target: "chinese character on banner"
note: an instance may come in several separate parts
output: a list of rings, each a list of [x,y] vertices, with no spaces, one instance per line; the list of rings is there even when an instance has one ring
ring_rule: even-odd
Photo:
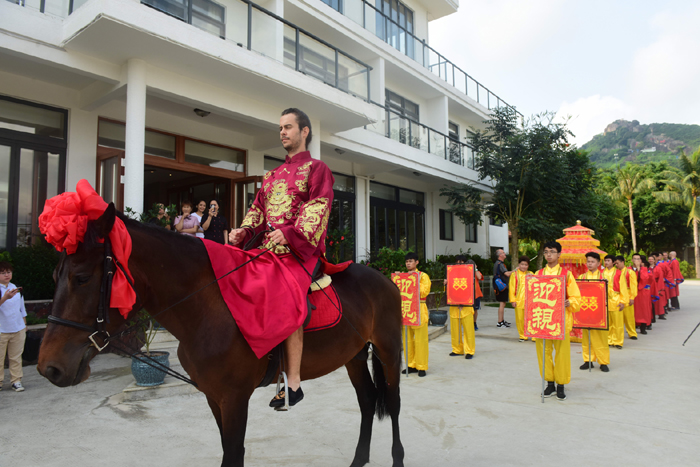
[[[565,340],[566,326],[565,298],[566,288],[566,276],[550,276],[526,275],[524,328],[525,336],[546,339]]]
[[[420,307],[420,272],[412,272],[410,273],[392,273],[391,279],[399,289],[401,296],[402,324],[408,326],[421,326]]]
[[[475,267],[471,264],[459,264],[457,265],[447,265],[447,283],[446,287],[447,301],[447,305],[460,306],[473,306],[475,301]]]
[[[580,312],[573,314],[573,328],[605,330],[609,330],[607,306],[607,282],[603,280],[577,280],[577,284],[581,293],[581,303]]]

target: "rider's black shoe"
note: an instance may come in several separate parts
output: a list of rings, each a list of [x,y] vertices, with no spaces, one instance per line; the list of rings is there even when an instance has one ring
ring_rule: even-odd
[[[300,386],[296,391],[289,388],[289,407],[294,406],[304,398],[304,394]],[[283,387],[279,392],[270,402],[269,406],[275,408],[284,407],[285,403],[285,391]]]

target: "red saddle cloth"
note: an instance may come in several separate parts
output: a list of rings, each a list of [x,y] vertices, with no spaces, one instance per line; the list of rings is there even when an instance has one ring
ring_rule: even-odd
[[[317,308],[312,312],[310,321],[304,330],[305,333],[327,329],[332,327],[339,323],[342,317],[342,306],[338,296],[333,285],[331,285],[322,290],[313,292],[309,297],[310,302]]]

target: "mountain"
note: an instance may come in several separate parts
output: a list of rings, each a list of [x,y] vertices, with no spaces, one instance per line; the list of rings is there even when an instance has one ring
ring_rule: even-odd
[[[657,162],[666,161],[672,165],[677,166],[677,159],[681,149],[685,150],[686,154],[691,155],[700,145],[700,125],[657,123],[643,125],[637,121],[617,120],[607,126],[602,134],[595,135],[592,140],[583,145],[582,149],[590,151],[590,158],[598,167],[609,167],[627,161],[634,163],[641,164],[652,161]]]

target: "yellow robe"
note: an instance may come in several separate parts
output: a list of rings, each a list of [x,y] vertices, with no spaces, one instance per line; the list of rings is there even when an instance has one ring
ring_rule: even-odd
[[[610,361],[610,351],[608,343],[608,330],[588,330],[584,329],[582,332],[582,354],[584,362],[597,362],[602,365],[609,365]],[[578,279],[601,279],[601,274],[597,271],[592,273],[589,271],[580,275]],[[607,285],[608,291],[608,297],[612,296],[613,290],[612,282],[608,281]],[[608,304],[608,322],[610,322],[610,309]],[[589,333],[590,335],[590,360],[589,357]]]
[[[624,326],[629,337],[637,337],[635,315],[634,305],[627,305],[623,311],[623,316]],[[628,291],[630,300],[634,300],[638,293],[638,284],[637,275],[635,271],[629,268],[625,268],[623,272],[623,279],[626,272],[629,282]]]
[[[573,326],[573,313],[578,312],[580,308],[581,300],[580,291],[575,279],[570,271],[566,271],[566,299],[570,301],[570,306],[566,308],[566,331],[564,340],[556,340],[548,339],[544,340],[545,344],[545,360],[544,377],[547,382],[555,382],[559,385],[569,384],[571,373],[570,346],[570,333]],[[536,344],[539,368],[542,376],[543,350],[542,339],[536,339]],[[562,275],[563,269],[558,265],[553,268],[546,266],[541,270],[543,275]],[[552,353],[556,353],[553,359]]]
[[[470,306],[450,306],[449,310],[450,316],[450,325],[452,348],[452,352],[458,354],[467,354],[474,355],[475,349],[475,335],[473,315],[475,310]]]
[[[525,277],[529,274],[533,274],[529,271],[523,272],[518,269],[510,276],[508,289],[509,291],[509,300],[512,304],[514,301],[516,304],[515,308],[516,324],[520,339],[526,339],[524,332],[524,317],[525,295]]]
[[[620,279],[620,292],[613,291],[614,283],[614,278],[618,268],[614,267],[610,269],[606,268],[603,272],[604,278],[608,280],[610,293],[608,297],[609,305],[608,307],[610,320],[610,328],[608,334],[608,345],[618,345],[622,346],[624,342],[624,332],[623,311],[619,310],[619,304],[625,304],[629,303],[629,296],[626,282],[624,275]]]
[[[429,313],[425,300],[430,293],[431,285],[430,277],[424,273],[420,273],[420,308],[421,326],[407,326],[408,334],[408,343],[406,343],[405,333],[402,333],[402,337],[404,348],[406,348],[408,353],[408,366],[420,370],[428,370],[429,345],[428,336],[428,327]]]

